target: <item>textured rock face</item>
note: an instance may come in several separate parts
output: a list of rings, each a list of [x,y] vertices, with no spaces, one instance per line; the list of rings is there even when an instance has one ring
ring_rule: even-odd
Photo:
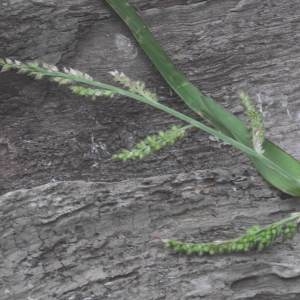
[[[1,263],[0,267],[1,281],[0,289],[1,299],[137,299],[261,299],[298,299],[300,292],[300,265],[299,236],[292,242],[278,245],[262,253],[252,253],[244,255],[209,257],[186,257],[173,254],[163,247],[155,237],[168,238],[172,237],[195,241],[228,238],[241,234],[246,228],[258,223],[268,223],[299,207],[294,199],[281,199],[267,187],[263,186],[253,177],[246,176],[246,170],[230,171],[226,169],[217,169],[213,171],[199,171],[111,183],[91,183],[80,181],[52,183],[31,189],[11,192],[0,197],[1,213]]]
[[[12,73],[2,73],[0,77],[0,195],[0,299],[11,300],[26,299],[171,299],[273,299],[300,299],[299,240],[275,247],[263,253],[211,258],[185,257],[169,254],[153,237],[157,235],[195,241],[227,238],[241,233],[247,227],[257,223],[266,224],[300,208],[297,199],[290,199],[273,190],[262,181],[243,156],[227,146],[221,146],[200,132],[193,132],[174,147],[142,162],[125,164],[111,161],[110,156],[121,147],[129,147],[142,137],[175,122],[171,117],[126,99],[101,99],[95,102],[79,98],[48,82],[36,82]],[[260,103],[264,112],[269,137],[300,159],[299,47],[300,1],[212,1],[154,0],[150,1],[134,0],[137,6],[160,42],[188,77],[235,114],[242,117],[237,94],[238,89],[245,89]],[[127,29],[101,0],[66,0],[36,1],[0,0],[0,57],[10,57],[22,60],[37,59],[86,71],[97,78],[109,81],[108,71],[117,69],[137,79],[142,79],[166,101],[178,109],[185,110],[181,102],[176,100],[135,43]]]

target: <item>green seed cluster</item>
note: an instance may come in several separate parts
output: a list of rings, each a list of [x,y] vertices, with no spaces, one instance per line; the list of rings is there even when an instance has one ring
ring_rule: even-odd
[[[173,125],[169,130],[165,131],[161,131],[157,134],[148,136],[143,140],[137,144],[136,144],[134,148],[130,150],[123,149],[118,154],[113,155],[113,159],[125,161],[130,160],[141,159],[154,153],[168,146],[173,145],[177,141],[183,137],[187,129],[191,127],[191,126],[180,127],[175,125]]]
[[[16,70],[19,74],[25,74],[38,80],[45,78],[47,78],[61,85],[68,85],[72,92],[78,95],[83,96],[90,97],[94,99],[99,96],[111,97],[115,95],[112,91],[103,89],[86,87],[87,86],[75,84],[75,82],[80,80],[87,81],[85,80],[93,81],[93,78],[89,75],[80,71],[70,68],[69,69],[64,67],[61,71],[56,66],[44,63],[33,62],[23,63],[19,61],[15,60],[7,59],[0,59],[1,72],[12,70]]]
[[[167,247],[178,253],[188,254],[209,255],[224,254],[228,253],[245,252],[252,250],[256,250],[261,251],[271,245],[274,241],[280,237],[284,239],[289,239],[293,238],[297,231],[298,224],[300,217],[300,212],[292,215],[288,218],[264,228],[257,226],[251,227],[246,233],[246,234],[236,239],[221,241],[217,241],[205,243],[186,243],[174,240],[166,240],[164,241]]]
[[[263,121],[263,117],[261,112],[257,110],[254,104],[249,96],[243,92],[240,93],[240,98],[242,103],[245,108],[247,116],[250,122],[250,124],[252,131],[252,141],[254,149],[259,153],[262,154],[264,153],[263,146],[263,144],[265,136],[265,131]]]
[[[12,60],[7,58],[5,59],[0,59],[1,72],[3,72],[11,70],[15,70],[19,73],[28,75],[38,80],[42,79],[45,77],[49,77],[49,79],[56,82],[60,84],[72,84],[73,80],[65,75],[71,75],[87,79],[91,79],[92,78],[88,75],[76,70],[64,68],[63,72],[59,70],[56,66],[45,63],[31,62],[24,63],[17,60]],[[62,74],[65,76],[59,76]]]
[[[81,86],[75,85],[77,86],[72,86],[69,88],[73,91],[72,92],[80,96],[91,97],[94,101],[96,98],[97,97],[101,96],[108,97],[112,97],[116,94],[109,90],[108,90],[92,88],[89,88]]]
[[[41,66],[38,62],[33,62],[23,63],[17,60],[12,60],[8,58],[4,59],[0,59],[1,72],[9,71],[11,70],[15,70],[19,73],[28,75],[38,80],[44,78],[46,73],[49,72],[54,73],[59,71],[57,67],[55,66],[44,63]],[[71,82],[72,81],[65,79],[65,80],[63,84],[67,84]],[[51,78],[54,82],[55,78],[55,77]]]
[[[126,75],[122,72],[120,72],[116,70],[109,73],[113,76],[114,81],[115,81],[119,83],[125,87],[130,91],[137,94],[142,96],[149,100],[157,101],[157,95],[145,88],[145,83],[140,81],[135,81],[131,79]]]

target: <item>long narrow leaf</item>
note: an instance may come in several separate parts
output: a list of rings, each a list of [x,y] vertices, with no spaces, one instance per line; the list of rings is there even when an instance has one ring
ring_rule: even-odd
[[[218,104],[209,97],[205,96],[200,90],[187,80],[185,76],[176,68],[168,56],[155,39],[143,20],[127,0],[105,0],[125,22],[138,42],[149,58],[170,86],[192,110],[199,114],[209,121],[215,128],[231,138],[243,144],[248,148],[251,147],[251,137],[249,132],[244,123],[239,119],[225,110]],[[266,139],[263,145],[264,149],[264,156],[256,157],[248,154],[260,174],[275,187],[293,196],[300,196],[300,162],[281,149],[281,148]],[[273,168],[275,164],[278,168]]]

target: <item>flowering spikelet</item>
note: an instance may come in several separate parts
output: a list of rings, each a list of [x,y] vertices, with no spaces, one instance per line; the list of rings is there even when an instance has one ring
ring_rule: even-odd
[[[124,149],[117,154],[113,155],[113,159],[122,160],[124,161],[138,159],[142,159],[147,156],[151,155],[153,153],[158,151],[167,146],[173,145],[175,142],[183,137],[187,129],[191,127],[191,126],[180,127],[175,125],[173,125],[169,130],[165,131],[161,131],[157,134],[148,136],[143,140],[137,144],[136,144],[134,148],[129,151]]]
[[[42,79],[46,77],[52,81],[56,82],[60,85],[68,85],[72,92],[81,96],[90,96],[93,100],[98,96],[112,97],[114,94],[112,91],[104,89],[87,87],[84,86],[87,80],[89,82],[94,82],[91,76],[83,72],[70,68],[63,67],[61,71],[55,66],[50,64],[44,63],[33,62],[23,63],[17,60],[7,59],[0,59],[1,72],[8,71],[14,69],[19,73],[31,76],[38,80]],[[79,85],[79,83],[83,85]]]
[[[254,226],[249,229],[246,234],[236,239],[221,241],[217,241],[206,243],[186,243],[174,240],[163,240],[167,247],[179,253],[188,254],[210,255],[240,252],[246,252],[250,250],[258,250],[260,251],[266,248],[270,245],[277,239],[282,236],[285,239],[289,239],[293,238],[297,231],[299,220],[300,222],[300,213],[294,213],[289,217],[278,222],[270,225],[264,228],[260,228],[259,226]]]
[[[91,80],[94,79],[89,75],[80,71],[70,68],[70,69],[63,67],[62,72],[54,65],[49,64],[45,63],[31,62],[23,63],[17,60],[14,60],[7,58],[4,59],[0,59],[1,72],[7,71],[13,69],[17,70],[19,74],[20,73],[29,75],[34,77],[37,79],[41,79],[44,77],[51,77],[50,79],[59,83],[66,84],[72,82],[72,78]],[[61,74],[70,75],[69,81],[61,81]],[[63,79],[67,80],[66,75]],[[57,77],[54,76],[57,75]]]
[[[115,81],[119,83],[125,87],[130,91],[134,93],[138,94],[148,99],[148,100],[152,100],[157,101],[157,95],[154,93],[145,88],[145,83],[144,83],[140,81],[135,81],[131,79],[126,75],[122,72],[116,70],[109,73],[113,76],[113,77]]]
[[[248,95],[241,91],[240,96],[241,101],[244,106],[247,115],[250,122],[250,124],[252,131],[252,140],[253,146],[256,152],[260,154],[264,154],[263,145],[265,134],[262,113],[258,111]]]
[[[10,70],[17,70],[18,73],[22,74],[26,74],[37,79],[42,79],[44,75],[42,73],[39,69],[39,65],[37,62],[23,63],[17,60],[13,60],[8,58],[4,59],[0,59],[1,72],[9,71]]]
[[[78,70],[72,69],[74,68],[69,68],[63,67],[63,70],[65,74],[69,74],[75,76],[79,78],[83,78],[89,80],[93,80],[93,79],[89,74],[82,72]]]
[[[70,86],[70,88],[72,91],[74,93],[80,96],[91,97],[94,101],[96,98],[97,97],[101,96],[108,97],[112,97],[115,95],[112,91],[108,90],[92,88],[82,87],[84,86],[72,85],[74,86]]]

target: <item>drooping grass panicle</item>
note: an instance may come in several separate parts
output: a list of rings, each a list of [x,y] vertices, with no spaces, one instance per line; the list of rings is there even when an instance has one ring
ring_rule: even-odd
[[[252,133],[252,140],[253,146],[256,152],[260,154],[264,153],[263,145],[265,137],[265,132],[262,113],[258,110],[253,102],[249,96],[245,92],[241,92],[240,94],[240,98],[246,112],[246,114],[249,120]]]
[[[94,81],[92,77],[88,74],[72,68],[63,67],[61,71],[57,66],[45,63],[33,62],[24,63],[17,60],[14,60],[7,58],[3,59],[0,59],[1,72],[12,70],[16,70],[18,73],[27,75],[39,80],[46,78],[61,85],[67,85],[72,92],[80,96],[90,97],[94,99],[99,96],[113,97],[115,94],[113,91],[106,89],[91,87],[86,86],[86,81]]]
[[[126,75],[122,72],[116,70],[109,73],[113,76],[114,81],[118,82],[119,83],[125,87],[130,91],[134,93],[138,94],[148,99],[148,100],[152,100],[157,101],[158,98],[156,94],[145,88],[145,83],[140,81],[135,81],[131,79]]]
[[[163,240],[166,246],[176,252],[186,254],[212,255],[228,253],[245,252],[252,250],[263,250],[272,244],[273,242],[281,237],[284,239],[289,239],[293,238],[297,231],[300,218],[300,213],[294,213],[287,218],[263,228],[256,226],[251,227],[244,235],[238,238],[229,240],[209,242],[207,243],[187,243],[174,240]]]
[[[148,136],[143,140],[138,143],[130,150],[123,149],[118,154],[113,155],[113,159],[125,161],[129,160],[142,159],[166,147],[174,144],[180,139],[184,137],[186,130],[192,127],[190,125],[182,127],[174,125],[171,128],[165,131],[161,131],[157,134]]]

